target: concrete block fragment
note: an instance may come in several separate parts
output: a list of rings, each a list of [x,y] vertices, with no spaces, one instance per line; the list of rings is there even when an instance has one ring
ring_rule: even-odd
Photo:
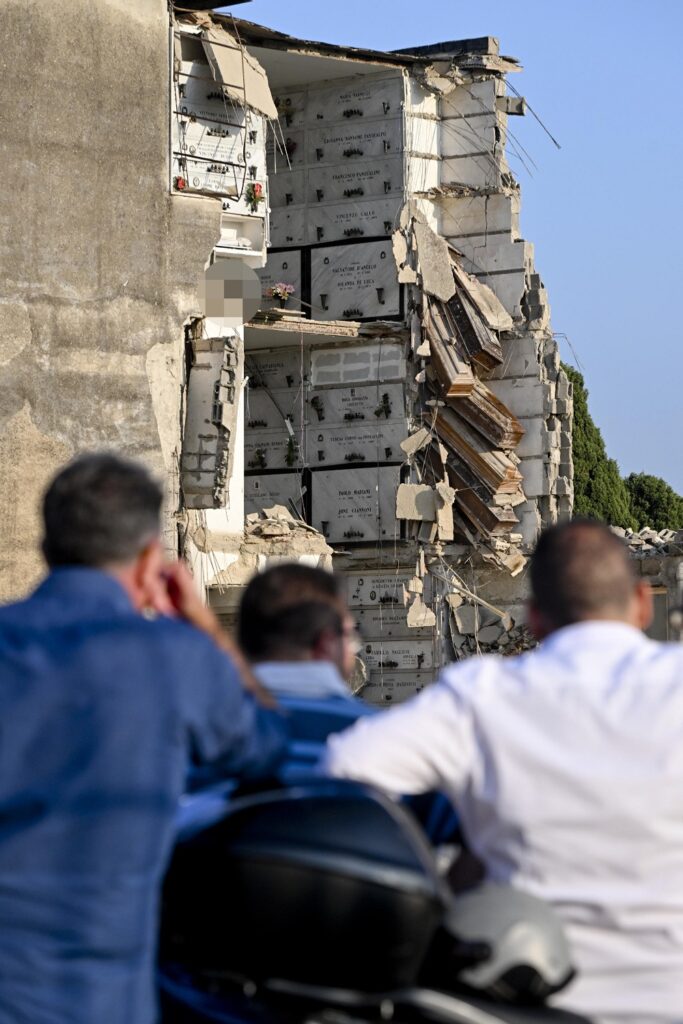
[[[412,455],[426,446],[429,442],[431,435],[430,431],[426,428],[421,428],[401,442],[400,446],[407,456]]]
[[[404,266],[398,271],[398,282],[402,284],[416,284],[418,280],[418,276],[416,272],[412,267]]]
[[[402,231],[395,231],[392,236],[392,245],[394,257],[396,264],[398,270],[403,267],[407,259],[408,251],[407,243],[404,235]]]
[[[419,263],[423,289],[429,294],[443,301],[448,301],[455,293],[455,283],[451,267],[450,254],[446,240],[429,228],[426,224],[414,222],[414,230],[418,253]]]
[[[488,625],[482,628],[478,631],[477,636],[478,641],[483,644],[494,644],[501,638],[504,632],[502,625],[500,623]]]
[[[439,540],[444,541],[454,540],[453,504],[455,497],[455,489],[444,482],[436,484],[437,525]]]
[[[436,522],[421,522],[418,529],[417,538],[420,543],[427,544],[432,544],[436,541],[437,535],[437,526]]]
[[[417,628],[432,627],[436,625],[436,617],[432,609],[427,606],[418,594],[408,610],[407,617],[407,623],[410,628]]]

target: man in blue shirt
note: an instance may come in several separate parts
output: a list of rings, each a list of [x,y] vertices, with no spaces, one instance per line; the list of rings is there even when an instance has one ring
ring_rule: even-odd
[[[216,773],[243,777],[267,773],[278,764],[287,743],[282,719],[245,690],[216,620],[195,594],[189,574],[180,564],[165,565],[159,538],[160,489],[143,468],[108,454],[81,456],[58,475],[46,494],[44,551],[51,573],[29,599],[0,609],[0,1024],[152,1024],[156,1017],[153,977],[159,886],[172,841],[174,815],[190,764],[212,765]]]
[[[352,674],[360,645],[353,621],[343,595],[341,577],[321,569],[294,562],[275,565],[254,576],[244,592],[239,611],[238,636],[241,648],[249,659],[256,678],[288,711],[292,741],[286,775],[291,778],[293,770],[315,765],[329,734],[347,728],[359,717],[373,713],[374,709],[352,695],[347,681]]]

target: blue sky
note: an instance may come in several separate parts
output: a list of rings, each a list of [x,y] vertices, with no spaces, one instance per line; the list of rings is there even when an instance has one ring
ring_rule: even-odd
[[[549,292],[555,332],[559,333],[562,358],[581,368],[589,390],[591,411],[623,473],[643,471],[662,476],[683,494],[683,458],[680,451],[683,376],[682,329],[673,299],[683,294],[683,215],[680,195],[681,157],[679,46],[683,35],[683,0],[486,0],[346,0],[342,3],[304,0],[255,0],[232,9],[236,15],[306,38],[383,49],[482,35],[498,36],[502,53],[518,57],[525,71],[510,78],[563,146],[558,151],[530,115],[512,120],[512,129],[538,165],[531,177],[514,159],[510,162],[522,186],[522,235],[535,243],[537,268]]]

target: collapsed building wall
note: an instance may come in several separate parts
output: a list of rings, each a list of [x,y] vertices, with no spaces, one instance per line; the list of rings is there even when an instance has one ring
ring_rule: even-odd
[[[550,329],[547,298],[533,264],[533,247],[519,236],[519,191],[505,159],[508,115],[523,112],[523,102],[506,95],[504,75],[517,69],[490,38],[443,46],[443,53],[393,55],[305,43],[241,21],[238,33],[267,72],[279,118],[267,143],[271,244],[263,276],[263,312],[245,329],[245,508],[254,516],[278,505],[317,530],[334,552],[334,567],[343,574],[362,637],[366,699],[382,704],[403,699],[432,680],[444,661],[484,649],[520,650],[530,642],[522,624],[523,578],[527,553],[541,527],[571,513],[571,397]],[[212,602],[229,623],[236,599],[232,587],[244,582],[239,549],[232,545],[230,573],[208,581]],[[491,578],[509,581],[499,602],[490,599]],[[280,303],[272,287],[287,284],[294,295]],[[208,546],[230,547],[209,534]]]

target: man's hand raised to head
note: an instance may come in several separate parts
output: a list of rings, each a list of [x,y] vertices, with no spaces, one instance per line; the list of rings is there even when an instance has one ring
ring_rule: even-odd
[[[245,688],[254,695],[263,706],[271,708],[277,707],[277,703],[256,679],[242,653],[234,642],[221,626],[216,616],[210,608],[202,602],[192,576],[184,562],[179,560],[165,565],[160,575],[148,587],[149,604],[158,613],[177,617],[186,621],[209,636],[232,660],[240,673]]]

